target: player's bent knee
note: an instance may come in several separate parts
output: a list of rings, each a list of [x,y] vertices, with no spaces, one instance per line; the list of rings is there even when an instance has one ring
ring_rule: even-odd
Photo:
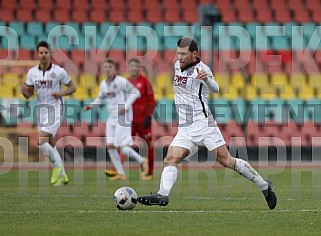
[[[179,158],[178,158],[171,156],[166,156],[166,157],[163,162],[165,165],[175,165],[179,163]]]

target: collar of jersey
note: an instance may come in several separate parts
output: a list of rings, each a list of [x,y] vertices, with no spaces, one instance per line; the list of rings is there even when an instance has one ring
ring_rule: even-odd
[[[200,59],[197,59],[197,60],[189,65],[184,69],[181,69],[181,73],[182,72],[185,70],[186,70],[191,67],[194,66],[200,62]]]
[[[48,68],[46,70],[42,70],[40,67],[40,65],[38,66],[38,70],[47,71],[49,71],[52,67],[52,63],[50,63]]]

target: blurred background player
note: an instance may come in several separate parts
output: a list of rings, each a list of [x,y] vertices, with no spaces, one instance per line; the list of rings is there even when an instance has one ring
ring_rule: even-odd
[[[141,95],[133,104],[133,113],[132,132],[132,136],[137,136],[145,140],[148,146],[148,173],[141,176],[141,179],[146,180],[150,180],[153,178],[154,164],[154,149],[152,145],[152,117],[153,113],[156,103],[152,86],[150,82],[147,77],[142,74],[139,70],[140,65],[140,61],[136,58],[131,58],[128,63],[128,68],[129,76],[128,80],[138,89]],[[106,170],[106,175],[107,173],[110,177],[118,173],[113,170]]]
[[[127,79],[117,75],[118,67],[117,63],[111,59],[105,59],[102,66],[102,70],[106,76],[106,80],[102,81],[100,85],[98,97],[89,105],[84,106],[84,110],[89,110],[95,105],[99,105],[103,103],[104,99],[107,99],[108,103],[108,112],[109,116],[107,120],[106,129],[106,140],[108,153],[117,173],[111,176],[105,171],[106,175],[108,175],[110,180],[123,180],[127,178],[119,156],[118,149],[126,156],[134,158],[140,165],[142,175],[146,175],[148,168],[148,160],[139,155],[135,150],[130,147],[134,143],[131,134],[131,127],[133,116],[132,105],[137,98],[140,97],[140,93]]]
[[[47,156],[52,164],[53,169],[50,183],[55,186],[60,186],[69,182],[68,177],[65,172],[61,157],[56,147],[56,134],[60,126],[63,117],[63,113],[64,96],[71,95],[76,91],[76,87],[64,69],[57,65],[51,63],[51,55],[49,43],[42,41],[38,43],[36,48],[39,61],[39,65],[33,67],[28,71],[26,82],[22,85],[21,90],[25,98],[31,98],[35,89],[38,103],[36,107],[37,111],[38,131],[38,144],[40,149],[46,157]],[[67,89],[62,90],[62,84],[67,86]]]
[[[178,59],[174,66],[175,71],[174,82],[174,96],[176,108],[179,115],[179,129],[174,139],[170,145],[164,163],[164,168],[161,176],[159,191],[155,194],[138,197],[138,201],[145,205],[156,205],[165,206],[170,202],[168,197],[177,178],[178,171],[177,166],[183,160],[189,160],[190,156],[197,152],[199,145],[205,146],[222,166],[234,170],[241,175],[256,184],[262,192],[270,209],[274,209],[277,203],[277,199],[270,180],[264,180],[252,167],[249,163],[241,159],[232,157],[228,150],[224,139],[208,106],[208,92],[218,93],[219,89],[210,68],[199,59],[197,42],[190,38],[183,38],[178,40],[177,45],[177,53]]]

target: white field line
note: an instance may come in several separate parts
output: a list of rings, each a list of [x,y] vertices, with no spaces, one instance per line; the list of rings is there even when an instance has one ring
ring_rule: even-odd
[[[180,210],[155,210],[151,211],[142,209],[140,210],[123,211],[117,210],[73,210],[41,211],[0,211],[0,214],[64,214],[69,213],[82,214],[86,214],[109,213],[129,213],[133,214],[140,213],[145,213],[143,214],[150,213],[195,213],[199,214],[206,213],[258,213],[277,212],[281,213],[290,212],[319,212],[318,210],[310,209],[279,209],[281,210],[276,209],[271,211],[272,210]]]

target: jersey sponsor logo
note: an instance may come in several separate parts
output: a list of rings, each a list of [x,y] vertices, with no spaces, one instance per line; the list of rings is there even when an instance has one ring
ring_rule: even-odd
[[[52,88],[52,81],[50,80],[36,80],[35,82],[35,86],[38,88]]]
[[[185,77],[177,75],[176,75],[174,79],[174,86],[186,86],[188,78],[189,77]]]

